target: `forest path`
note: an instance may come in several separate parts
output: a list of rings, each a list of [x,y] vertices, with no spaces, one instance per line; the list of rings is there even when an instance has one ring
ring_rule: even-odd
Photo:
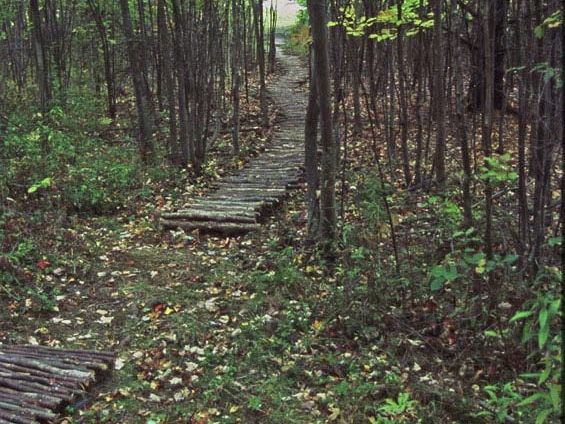
[[[300,86],[307,80],[307,67],[299,57],[285,53],[279,48],[277,52],[277,73],[269,84],[268,95],[279,111],[279,118],[272,139],[261,154],[250,159],[245,167],[222,179],[217,185],[216,190],[192,200],[189,207],[162,214],[160,223],[163,228],[181,228],[185,230],[197,230],[227,234],[237,234],[259,229],[259,222],[285,198],[289,189],[297,186],[301,178],[301,169],[304,159],[303,136],[307,94]]]

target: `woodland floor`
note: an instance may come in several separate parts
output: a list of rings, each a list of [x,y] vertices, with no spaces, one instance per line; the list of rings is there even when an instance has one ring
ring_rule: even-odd
[[[474,326],[484,311],[468,309],[473,299],[456,300],[449,292],[432,296],[423,272],[410,267],[410,257],[419,251],[401,250],[409,263],[401,276],[395,276],[389,247],[373,256],[346,243],[338,264],[330,270],[317,254],[304,245],[306,214],[302,190],[298,190],[255,232],[236,237],[221,237],[181,231],[160,231],[154,220],[155,209],[171,209],[200,190],[189,184],[115,216],[72,219],[50,229],[48,236],[62,241],[67,256],[64,264],[38,264],[35,292],[18,300],[13,298],[0,312],[0,343],[28,343],[118,351],[118,360],[112,377],[67,411],[61,422],[74,423],[404,423],[493,423],[489,417],[473,417],[483,411],[484,386],[509,379],[522,364],[519,348],[485,338]],[[400,236],[419,238],[426,251],[437,230],[431,212],[423,207],[421,216],[410,215],[410,210],[425,201],[424,195],[405,192],[397,215],[421,221],[420,233]],[[357,174],[365,174],[358,184],[367,183],[371,152],[362,144],[353,146]],[[360,208],[354,205],[356,180],[350,181],[346,221],[350,223],[361,216]],[[515,311],[516,294],[507,293],[505,298],[488,300],[510,317]],[[386,229],[356,235],[358,243],[371,244],[377,232],[386,240]],[[251,122],[246,123],[256,142],[270,137]]]

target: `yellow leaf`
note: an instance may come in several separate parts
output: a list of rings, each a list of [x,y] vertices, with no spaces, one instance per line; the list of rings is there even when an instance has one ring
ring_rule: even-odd
[[[332,404],[330,404],[328,405],[331,412],[331,414],[328,418],[329,421],[332,421],[337,419],[340,414],[340,408]]]
[[[175,311],[169,307],[168,306],[165,310],[164,314],[167,315],[169,315]]]
[[[229,411],[232,414],[238,411],[239,407],[234,405],[234,406],[231,407]]]
[[[486,262],[486,258],[481,258],[479,262],[475,268],[475,272],[478,274],[480,274],[484,273],[485,269]]]
[[[322,321],[316,320],[312,323],[311,328],[317,331],[321,329],[324,325],[324,323]]]

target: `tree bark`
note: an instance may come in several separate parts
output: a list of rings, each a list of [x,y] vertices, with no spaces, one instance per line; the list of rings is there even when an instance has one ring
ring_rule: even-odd
[[[255,0],[254,15],[254,23],[257,47],[257,59],[259,71],[259,90],[260,104],[262,125],[267,128],[268,124],[268,108],[266,92],[266,80],[265,57],[264,25],[263,6],[262,0]]]
[[[326,255],[330,257],[334,254],[335,244],[337,237],[337,222],[335,192],[336,170],[336,147],[334,139],[331,109],[331,99],[330,80],[326,6],[326,0],[309,0],[307,4],[311,25],[315,67],[315,74],[320,112],[320,125],[322,156],[321,168],[320,227],[320,240]]]
[[[485,58],[485,74],[483,115],[482,130],[482,144],[485,161],[485,166],[488,170],[490,166],[487,160],[491,157],[492,149],[491,142],[494,114],[494,38],[493,36],[494,32],[490,20],[486,19],[483,22],[483,34]],[[492,221],[493,199],[493,191],[491,182],[485,178],[485,218],[484,237],[485,253],[488,260],[492,259],[494,255],[493,246],[493,230]],[[490,2],[486,1],[484,8],[484,16],[489,16]]]
[[[308,207],[308,225],[307,238],[310,243],[316,239],[319,229],[320,212],[317,192],[319,188],[319,168],[318,153],[318,135],[319,115],[320,111],[318,103],[317,87],[314,68],[315,66],[313,58],[314,52],[310,48],[310,83],[308,101],[305,120],[305,178],[307,186],[306,199]]]
[[[442,48],[443,48],[443,31],[441,27],[441,4],[442,0],[434,0],[433,4],[434,18],[434,41],[436,44],[434,51],[433,102],[434,108],[433,113],[437,127],[434,160],[435,174],[438,185],[443,186],[446,180],[445,159],[445,117],[446,113],[445,108],[444,64]]]
[[[104,73],[106,82],[107,102],[107,112],[110,119],[115,120],[116,116],[116,91],[113,67],[113,63],[111,49],[103,14],[98,3],[93,0],[89,0],[88,4],[98,32],[103,53],[104,69]]]
[[[138,119],[139,133],[138,137],[140,157],[142,162],[146,164],[154,163],[155,159],[155,154],[153,140],[152,103],[151,95],[146,77],[143,71],[145,64],[143,64],[143,55],[140,54],[141,45],[135,40],[128,0],[120,0],[123,23],[123,29],[126,40],[127,46],[130,69],[136,101]]]

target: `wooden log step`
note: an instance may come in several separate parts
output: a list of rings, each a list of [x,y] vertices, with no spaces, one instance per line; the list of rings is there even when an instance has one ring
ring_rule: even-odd
[[[210,211],[213,215],[214,213],[221,214],[229,214],[234,216],[238,216],[251,219],[255,219],[260,213],[249,207],[239,207],[229,203],[224,203],[220,204],[216,203],[203,203],[201,204],[195,204],[190,207],[171,212],[164,212],[161,216],[166,219],[177,219],[175,215],[181,215],[194,212],[201,213],[204,211]]]
[[[222,183],[218,183],[216,186],[218,190],[224,190],[228,191],[233,190],[252,190],[259,191],[263,190],[278,191],[283,191],[285,194],[287,185],[283,182],[278,181],[276,182],[272,182],[268,184],[248,181],[248,182],[231,181],[227,181]]]
[[[259,178],[263,176],[271,177],[275,175],[280,175],[281,177],[288,176],[294,176],[302,171],[296,166],[283,166],[275,164],[269,163],[263,164],[251,164],[248,170],[254,171],[246,175],[258,177]],[[244,175],[246,174],[238,174],[240,175]]]
[[[272,188],[267,186],[259,187],[255,187],[247,185],[228,184],[222,187],[222,193],[227,192],[231,194],[236,193],[240,193],[261,195],[265,194],[269,196],[285,196],[286,192],[285,188]]]
[[[264,163],[254,163],[249,165],[248,170],[257,171],[253,174],[260,176],[261,175],[270,175],[276,173],[283,175],[292,175],[290,174],[300,172],[298,166],[288,165],[283,165],[270,162]]]
[[[280,114],[275,127],[272,141],[262,149],[260,154],[248,160],[244,168],[233,172],[214,185],[214,190],[180,210],[162,215],[163,227],[181,227],[187,229],[196,229],[226,233],[243,232],[257,228],[257,222],[273,208],[283,201],[290,189],[300,187],[304,179],[303,165],[304,161],[303,135],[307,102],[307,91],[304,85],[307,79],[307,68],[300,59],[284,56],[288,63],[288,73],[273,80],[269,90]]]
[[[223,200],[227,202],[231,202],[234,204],[247,204],[253,206],[258,212],[263,213],[267,209],[274,207],[280,203],[279,199],[266,199],[260,198],[262,199],[254,198],[223,198]]]
[[[56,421],[61,410],[78,396],[82,396],[87,388],[95,383],[97,377],[108,373],[113,366],[116,355],[112,352],[100,352],[88,350],[64,349],[36,346],[8,346],[0,345],[0,424],[5,422],[13,424],[24,423],[43,423]]]
[[[180,228],[188,231],[197,230],[220,233],[227,235],[232,235],[245,233],[259,230],[260,226],[258,224],[254,224],[235,222],[196,221],[161,220],[161,224],[165,229]]]
[[[221,210],[232,210],[235,212],[246,212],[251,215],[252,214],[258,217],[259,213],[256,209],[261,206],[259,201],[256,205],[251,204],[247,202],[243,202],[239,203],[231,201],[224,201],[215,199],[203,198],[197,203],[192,204],[189,208],[180,209],[176,212],[182,212],[187,210],[198,209],[206,210],[210,209],[212,210],[216,209]]]
[[[274,195],[270,193],[265,193],[260,191],[246,192],[228,192],[223,190],[219,192],[212,193],[209,197],[211,199],[231,201],[235,201],[239,200],[247,202],[253,201],[270,202],[278,202],[282,195],[278,196]]]
[[[238,177],[231,176],[233,177],[226,178],[224,182],[217,183],[215,186],[220,188],[226,185],[232,185],[236,184],[241,185],[259,187],[283,187],[288,186],[289,183],[296,183],[300,180],[297,178],[278,178],[258,176]]]
[[[257,222],[255,216],[245,215],[231,211],[227,212],[210,210],[206,211],[198,210],[189,210],[184,212],[168,213],[163,213],[162,218],[166,220],[200,221],[229,222],[235,222],[248,223],[252,224]]]

